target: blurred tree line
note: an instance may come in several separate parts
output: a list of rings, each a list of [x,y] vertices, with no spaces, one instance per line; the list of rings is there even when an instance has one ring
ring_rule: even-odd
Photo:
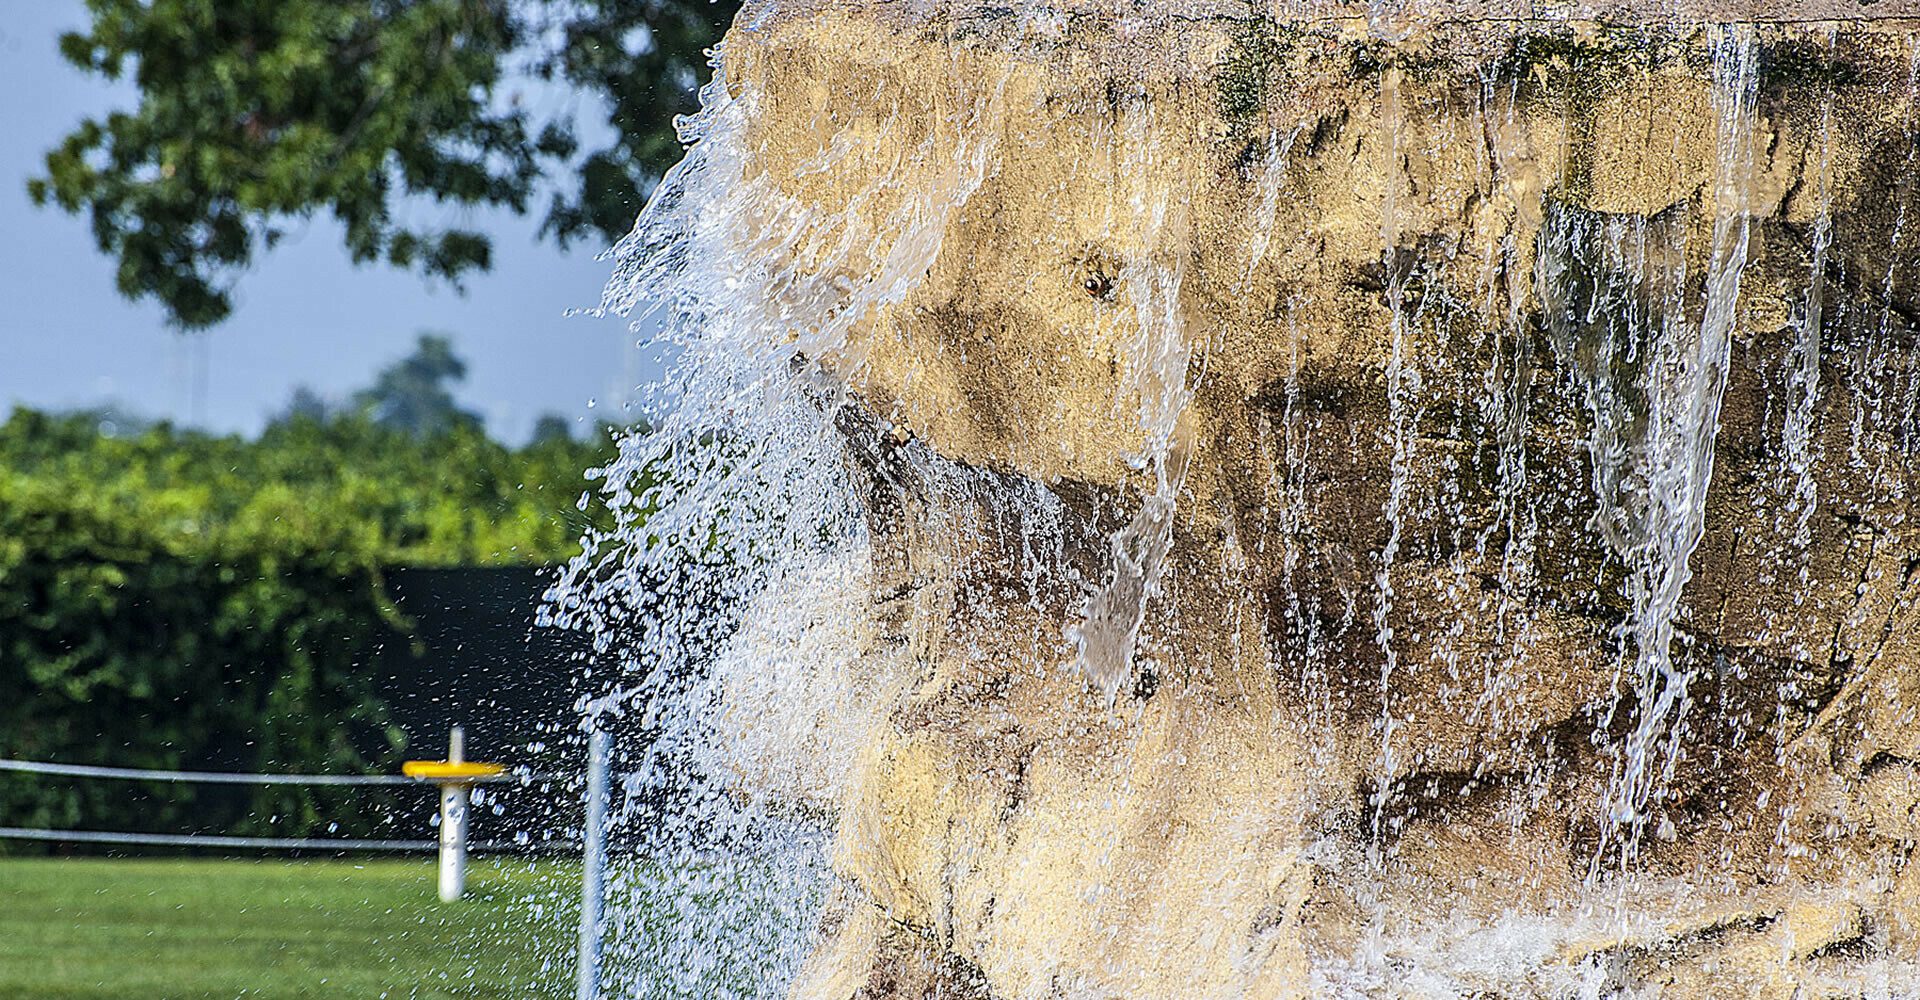
[[[34,201],[88,214],[98,247],[118,261],[116,284],[130,298],[154,297],[183,329],[210,326],[230,314],[232,284],[260,251],[274,246],[290,222],[329,212],[344,228],[346,246],[356,263],[383,262],[453,281],[490,265],[490,240],[475,229],[409,226],[395,210],[408,198],[527,212],[538,194],[548,198],[541,232],[563,245],[580,238],[612,243],[629,229],[650,188],[682,154],[674,119],[697,110],[708,54],[739,7],[739,0],[87,0],[91,24],[60,39],[62,55],[82,71],[131,80],[141,93],[138,108],[86,121],[45,157],[45,173],[28,181]],[[570,87],[600,98],[605,130],[565,113],[541,118],[521,106],[517,91],[536,84]],[[582,131],[611,132],[600,148],[583,148]]]
[[[584,443],[554,429],[517,449],[491,440],[475,418],[456,407],[444,384],[465,370],[443,339],[425,336],[416,350],[343,405],[328,405],[308,392],[254,440],[179,429],[164,423],[138,427],[94,413],[50,414],[17,408],[0,427],[0,691],[0,757],[155,768],[358,773],[389,770],[404,747],[378,691],[382,658],[409,646],[412,625],[391,599],[382,576],[399,567],[554,565],[573,556],[584,528],[607,520],[584,475],[616,454],[608,427]],[[0,775],[0,813],[6,825],[74,829],[219,830],[297,835],[365,835],[379,811],[356,789],[177,785],[130,794],[126,783]]]
[[[445,391],[465,370],[444,341],[430,338],[363,392],[335,401],[303,389],[257,441],[90,415],[16,411],[0,429],[0,684],[16,695],[0,705],[0,756],[161,768],[358,771],[389,763],[399,738],[372,684],[379,656],[408,640],[408,624],[388,596],[382,575],[395,567],[556,564],[604,510],[583,499],[583,472],[612,458],[608,435],[576,443],[565,418],[543,417],[529,446],[503,447]],[[88,24],[60,39],[61,55],[80,70],[135,84],[137,106],[79,124],[27,183],[34,201],[86,216],[99,249],[117,261],[116,285],[128,298],[154,298],[182,330],[211,326],[229,315],[235,282],[292,227],[321,214],[337,220],[353,260],[413,269],[454,283],[490,265],[490,239],[471,227],[419,225],[421,203],[542,213],[542,234],[560,243],[615,240],[625,233],[653,187],[682,153],[674,119],[695,111],[708,60],[740,0],[87,0]],[[222,790],[177,785],[140,806],[142,827],[181,830],[191,816],[236,832],[327,833],[323,817],[365,816],[330,808],[331,789]],[[0,775],[0,814],[9,825],[126,828],[126,786]],[[524,107],[520,94],[545,86],[601,97],[546,117]]]

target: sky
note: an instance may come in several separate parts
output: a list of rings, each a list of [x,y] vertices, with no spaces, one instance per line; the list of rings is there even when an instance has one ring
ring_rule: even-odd
[[[84,118],[136,105],[137,91],[75,70],[58,57],[57,37],[86,23],[82,0],[0,0],[0,214],[0,419],[16,405],[55,410],[103,406],[223,433],[255,434],[302,384],[334,400],[370,384],[376,370],[409,353],[420,331],[442,331],[468,364],[468,378],[453,390],[461,405],[482,415],[496,438],[524,441],[539,416],[550,411],[581,422],[618,412],[634,385],[660,376],[658,353],[639,347],[626,319],[564,315],[596,304],[612,265],[594,260],[601,247],[578,241],[570,253],[535,238],[539,217],[416,202],[404,209],[416,223],[476,227],[494,240],[494,267],[465,279],[466,294],[408,271],[352,264],[330,219],[293,224],[284,243],[260,254],[239,281],[233,316],[207,332],[175,333],[153,301],[129,302],[114,289],[112,261],[95,248],[85,217],[31,204],[25,181],[43,170],[43,156]],[[519,96],[537,113],[594,98],[527,83]]]

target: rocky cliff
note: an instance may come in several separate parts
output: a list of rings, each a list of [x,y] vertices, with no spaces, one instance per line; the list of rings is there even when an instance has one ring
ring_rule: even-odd
[[[835,886],[795,997],[1893,996],[1920,979],[1920,612],[1920,539],[1910,527],[1920,426],[1919,12],[1892,3],[1638,9],[1467,2],[1369,10],[1354,4],[869,3],[749,5],[728,37],[701,167],[720,193],[704,251],[736,263],[791,369],[827,416],[867,533],[849,614],[868,624],[842,660],[810,662],[814,699],[738,681],[739,725],[830,741],[814,774],[762,771],[836,816]]]

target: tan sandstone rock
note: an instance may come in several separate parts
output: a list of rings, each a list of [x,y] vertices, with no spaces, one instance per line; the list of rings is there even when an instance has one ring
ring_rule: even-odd
[[[790,780],[839,817],[833,864],[844,879],[795,997],[1567,996],[1591,986],[1650,996],[1809,996],[1914,958],[1920,690],[1913,393],[1920,287],[1914,70],[1920,28],[1911,5],[1819,7],[1818,20],[1709,25],[1564,5],[1349,5],[872,3],[748,6],[725,44],[726,87],[745,110],[741,183],[792,221],[747,249],[781,258],[769,305],[838,322],[795,332],[807,359],[850,392],[839,424],[872,536],[871,604],[890,665],[856,677],[861,713],[832,776]],[[1646,512],[1649,454],[1689,433],[1713,445],[1690,581],[1666,612],[1634,591],[1670,571],[1605,535],[1685,531],[1682,516]],[[1614,822],[1621,754],[1641,721],[1633,643],[1663,613],[1687,696],[1651,734],[1678,753],[1632,823]],[[1716,333],[1728,338],[1716,439],[1655,406],[1646,370],[1720,364],[1664,353]],[[1139,642],[1098,663],[1067,640],[1091,608],[1140,609]],[[1792,386],[1823,231],[1817,399]],[[1594,460],[1601,390],[1623,401],[1618,481]],[[1757,4],[1758,18],[1812,7]]]

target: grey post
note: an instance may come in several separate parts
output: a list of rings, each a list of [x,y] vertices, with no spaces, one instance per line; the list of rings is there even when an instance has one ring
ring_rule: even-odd
[[[601,965],[602,913],[605,877],[605,831],[608,797],[609,736],[595,725],[589,736],[583,842],[583,873],[576,1000],[598,1000]]]

